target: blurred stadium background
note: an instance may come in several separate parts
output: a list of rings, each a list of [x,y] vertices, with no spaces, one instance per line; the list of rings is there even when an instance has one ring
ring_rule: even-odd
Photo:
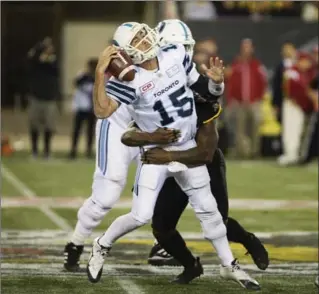
[[[95,155],[87,147],[86,136],[90,137],[92,129],[80,135],[77,153],[74,142],[76,121],[91,122],[91,116],[81,116],[83,112],[74,96],[78,84],[77,77],[85,69],[89,59],[94,65],[94,60],[109,42],[116,27],[124,21],[144,22],[154,27],[163,18],[181,18],[189,25],[198,44],[195,55],[197,62],[206,62],[208,55],[218,55],[224,59],[226,66],[226,88],[246,91],[246,96],[235,99],[232,91],[228,90],[223,100],[224,113],[219,122],[220,132],[220,146],[227,155],[227,171],[230,201],[230,213],[249,229],[261,237],[269,251],[272,266],[264,273],[258,272],[241,246],[231,246],[245,268],[249,269],[261,283],[264,293],[318,293],[313,283],[318,271],[318,169],[317,161],[318,91],[313,81],[318,73],[318,2],[304,1],[231,1],[145,2],[141,1],[71,2],[9,2],[1,1],[1,64],[1,141],[2,165],[1,169],[2,283],[3,293],[91,293],[99,291],[110,293],[184,293],[190,289],[195,293],[205,293],[213,288],[222,293],[241,293],[237,286],[223,283],[218,278],[215,255],[211,253],[211,246],[202,240],[199,224],[191,211],[187,210],[180,223],[180,228],[192,249],[201,256],[206,267],[206,277],[196,282],[194,287],[171,287],[167,282],[181,269],[153,268],[146,265],[147,256],[153,243],[150,227],[142,228],[120,241],[113,251],[114,264],[109,266],[101,284],[93,287],[87,281],[85,274],[71,274],[62,272],[63,247],[76,221],[77,209],[90,194]],[[303,130],[297,144],[302,151],[298,161],[284,162],[277,159],[284,151],[282,136],[283,122],[282,115],[283,99],[300,100],[309,99],[311,107],[301,111],[304,119],[287,132],[294,138],[296,128]],[[32,149],[31,138],[35,136],[30,126],[30,111],[34,97],[34,84],[41,84],[37,90],[50,94],[41,97],[58,109],[53,124],[55,132],[39,132],[39,153]],[[259,119],[251,120],[258,126],[258,149],[254,154],[250,143],[251,135],[238,137],[240,120],[247,105],[254,107],[251,99],[257,99],[253,114]],[[132,165],[121,201],[98,228],[97,233],[103,231],[114,218],[130,210],[131,190],[136,168]],[[251,73],[244,72],[238,86],[234,61],[238,55],[244,58],[243,44],[248,40],[254,49],[254,56],[263,67],[248,67]],[[44,73],[38,71],[34,52],[41,54],[49,47],[48,56],[53,56],[54,66]],[[305,79],[285,88],[286,78],[285,71],[292,69]],[[263,82],[258,89],[252,90],[250,76],[255,79],[259,75]],[[306,71],[297,66],[300,59],[309,61]],[[51,148],[43,155],[44,136]],[[88,254],[89,246],[85,250],[84,266]],[[295,123],[297,117],[293,115],[289,118]],[[254,90],[263,94],[257,97]],[[289,52],[285,53],[286,44]]]

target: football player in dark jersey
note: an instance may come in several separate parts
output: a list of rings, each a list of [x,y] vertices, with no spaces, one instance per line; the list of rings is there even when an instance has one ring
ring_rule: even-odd
[[[234,219],[228,217],[228,198],[226,178],[226,166],[223,154],[217,147],[218,141],[218,134],[215,120],[221,112],[221,108],[217,100],[218,97],[204,97],[210,99],[205,99],[197,96],[196,110],[198,118],[197,147],[189,150],[174,152],[158,148],[152,149],[144,153],[142,157],[142,161],[147,164],[164,164],[173,161],[177,161],[190,166],[206,164],[211,178],[211,189],[227,227],[227,236],[229,241],[234,242],[241,243],[251,255],[256,265],[261,269],[265,270],[269,264],[268,253],[258,238],[253,234],[247,231]],[[155,208],[152,223],[153,231],[154,235],[159,243],[152,248],[149,259],[149,263],[155,265],[175,265],[180,264],[184,266],[184,271],[174,281],[178,283],[188,283],[203,273],[203,269],[198,258],[196,259],[187,247],[184,240],[176,229],[176,226],[181,215],[188,203],[188,198],[179,187],[173,178],[166,179],[166,181],[159,195]],[[123,135],[122,142],[127,145],[132,146],[141,146],[145,144],[145,134],[133,128]],[[189,30],[187,36],[183,36],[175,42],[181,42],[183,37],[189,41],[184,43],[189,46],[192,42],[188,40],[192,37]],[[179,33],[173,32],[170,27],[169,32],[176,38]],[[192,50],[192,48],[185,46],[187,49]],[[163,27],[162,22],[158,27]],[[173,21],[181,22],[178,19]],[[182,23],[186,28],[186,24]]]

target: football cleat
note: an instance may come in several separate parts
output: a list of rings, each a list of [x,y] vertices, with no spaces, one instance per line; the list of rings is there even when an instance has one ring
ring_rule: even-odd
[[[315,280],[315,284],[319,289],[319,276],[317,276]]]
[[[151,250],[151,251],[148,258],[148,264],[155,266],[179,266],[181,265],[178,260],[177,260],[163,249],[160,244],[156,243],[155,243]]]
[[[70,242],[71,243],[67,243],[64,249],[64,269],[70,272],[76,272],[80,270],[79,261],[80,261],[80,257],[83,251],[84,246],[78,246]]]
[[[250,290],[260,290],[261,288],[258,282],[249,276],[246,272],[241,269],[239,265],[237,260],[235,259],[231,264],[230,266],[221,266],[220,269],[220,273],[221,277],[227,280],[232,280],[236,282],[244,288]]]
[[[107,256],[109,256],[110,247],[106,247],[102,246],[98,243],[99,237],[94,240],[92,249],[87,266],[87,273],[89,281],[93,283],[97,283],[100,279],[102,274],[104,262]]]
[[[250,254],[254,262],[258,268],[262,270],[266,270],[269,265],[269,259],[267,250],[265,248],[261,242],[254,234],[250,234],[249,239],[249,240],[245,246],[248,252],[245,254]]]
[[[176,277],[172,282],[172,283],[181,284],[188,284],[193,280],[203,274],[203,268],[200,262],[200,260],[198,256],[195,261],[195,263],[193,267],[185,268],[183,272]]]

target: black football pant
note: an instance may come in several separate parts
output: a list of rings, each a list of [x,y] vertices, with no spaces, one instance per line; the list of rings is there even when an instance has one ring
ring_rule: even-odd
[[[185,242],[179,233],[176,229],[177,224],[188,203],[188,197],[180,188],[173,178],[168,178],[159,194],[155,207],[152,222],[153,234],[162,247],[170,254],[176,258],[183,266],[188,267],[192,266],[195,260],[193,256],[186,246]],[[212,163],[208,164],[207,166],[211,179],[211,190],[216,200],[219,209],[227,228],[227,236],[229,241],[240,243],[244,245],[248,240],[249,233],[244,230],[236,220],[228,217],[228,212],[229,208],[226,175],[226,168],[224,156],[221,150],[217,149],[214,155]]]

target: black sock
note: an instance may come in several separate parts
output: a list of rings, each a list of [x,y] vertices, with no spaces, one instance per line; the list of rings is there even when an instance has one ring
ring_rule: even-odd
[[[185,268],[194,266],[195,262],[195,258],[187,247],[185,242],[183,238],[181,236],[178,231],[174,230],[174,231],[162,233],[158,233],[154,234],[157,240],[162,247],[164,249],[171,255],[179,261]]]
[[[228,218],[227,225],[226,224],[227,230],[227,237],[230,242],[233,242],[243,244],[244,246],[249,242],[251,233],[245,230],[236,220],[232,218]]]
[[[49,157],[50,155],[51,143],[52,135],[52,131],[48,130],[45,130],[44,137],[44,155],[45,157]]]
[[[37,129],[31,129],[31,138],[32,152],[34,156],[37,156],[38,154],[38,141],[39,133]]]

